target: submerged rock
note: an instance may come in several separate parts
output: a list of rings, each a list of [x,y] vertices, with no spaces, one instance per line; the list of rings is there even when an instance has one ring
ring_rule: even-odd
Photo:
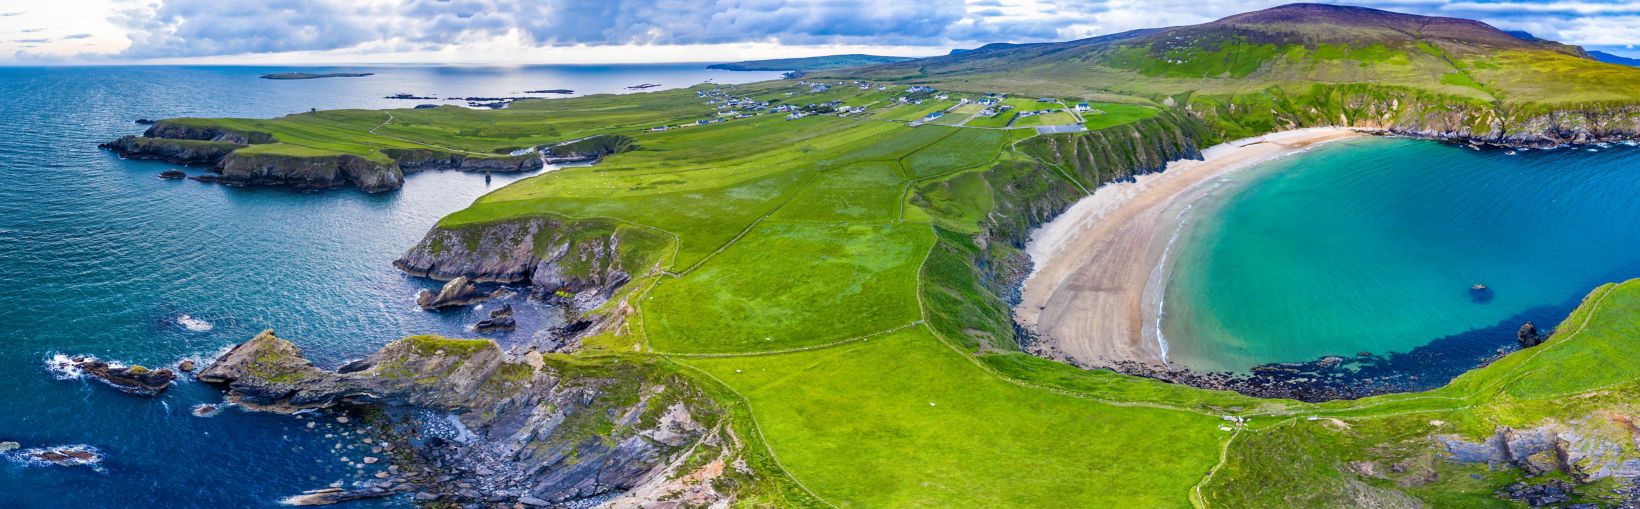
[[[455,307],[474,305],[488,300],[497,294],[481,294],[476,285],[463,275],[447,282],[436,294],[428,290],[422,290],[417,299],[417,304],[424,309],[434,310]]]
[[[94,466],[103,460],[102,454],[93,447],[82,445],[65,445],[46,448],[30,449],[18,451],[18,457],[27,462],[60,466],[74,466],[85,465]]]
[[[507,304],[503,308],[491,311],[488,318],[480,321],[475,326],[476,330],[481,333],[505,330],[513,330],[516,326],[511,305]]]
[[[186,178],[187,176],[186,172],[176,169],[162,171],[158,176],[162,179],[173,180],[178,180]]]

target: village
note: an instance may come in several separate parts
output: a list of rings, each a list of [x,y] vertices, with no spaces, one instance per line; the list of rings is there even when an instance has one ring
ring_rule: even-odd
[[[1020,98],[1001,93],[975,93],[943,92],[926,85],[893,85],[854,80],[827,82],[812,80],[797,80],[791,88],[770,96],[770,91],[742,92],[733,85],[723,85],[696,91],[696,96],[713,111],[709,116],[689,122],[653,126],[644,130],[655,132],[701,126],[768,115],[779,115],[789,122],[815,115],[834,115],[844,117],[862,114],[874,108],[922,107],[913,116],[894,115],[892,120],[904,122],[911,127],[927,125],[988,129],[1036,129],[1040,134],[1086,131],[1087,117],[1106,114],[1085,100],[1070,105],[1058,98]],[[805,96],[814,100],[803,103]]]

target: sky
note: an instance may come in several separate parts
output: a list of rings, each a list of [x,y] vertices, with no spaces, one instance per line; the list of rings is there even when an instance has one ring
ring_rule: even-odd
[[[1141,28],[1193,24],[1288,2],[1259,0],[350,0],[0,0],[0,65],[144,63],[249,64],[488,63],[616,63],[725,61],[848,53],[924,56],[995,42],[1032,42],[1068,40]],[[1476,18],[1507,30],[1524,30],[1540,37],[1630,56],[1640,56],[1640,2],[1632,0],[1347,0],[1331,2],[1421,14]]]

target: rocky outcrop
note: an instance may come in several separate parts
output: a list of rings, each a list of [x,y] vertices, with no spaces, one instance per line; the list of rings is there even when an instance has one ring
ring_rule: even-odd
[[[407,174],[425,170],[449,170],[475,172],[512,173],[539,170],[544,167],[543,161],[533,153],[514,156],[504,156],[484,157],[422,149],[383,149],[384,153],[393,159],[402,171]]]
[[[215,165],[230,153],[245,146],[229,142],[213,141],[181,140],[130,136],[124,136],[116,140],[98,146],[113,151],[129,159],[158,160],[180,164],[205,165]]]
[[[543,157],[549,162],[557,164],[562,163],[597,161],[606,156],[638,149],[637,144],[632,138],[621,135],[597,135],[589,137],[556,144],[542,149]]]
[[[394,263],[396,267],[414,276],[445,280],[465,277],[475,282],[527,283],[537,296],[570,301],[580,309],[592,309],[602,304],[636,274],[648,273],[650,266],[628,266],[638,260],[651,260],[650,256],[622,256],[623,240],[637,236],[652,237],[659,235],[642,229],[620,227],[613,222],[601,220],[570,220],[553,217],[533,217],[474,225],[435,228]]]
[[[391,161],[379,161],[351,154],[297,156],[272,153],[251,153],[237,151],[226,155],[213,170],[214,174],[196,177],[197,180],[237,185],[265,185],[288,186],[300,189],[324,189],[354,186],[368,192],[379,192],[399,189],[403,184],[405,174]]]
[[[417,336],[393,342],[374,354],[333,371],[320,370],[303,358],[297,347],[267,331],[229,351],[200,373],[199,380],[227,386],[229,399],[253,409],[284,411],[312,408],[360,409],[389,443],[394,472],[359,490],[323,490],[294,497],[292,503],[324,503],[414,490],[416,501],[559,506],[609,496],[675,473],[672,468],[685,452],[721,430],[723,411],[685,378],[654,360],[599,361],[583,359],[562,365],[535,352],[509,359],[493,341]]]
[[[168,368],[150,369],[140,365],[117,365],[89,356],[73,356],[54,360],[58,364],[48,368],[60,373],[77,373],[104,383],[129,394],[144,396],[157,396],[166,390],[176,379],[175,373]]]
[[[1279,130],[1321,126],[1339,126],[1376,128],[1400,135],[1465,143],[1542,148],[1568,144],[1611,142],[1640,139],[1640,104],[1605,103],[1500,105],[1485,101],[1440,95],[1404,87],[1364,84],[1318,85],[1294,91],[1277,87],[1242,95],[1192,97],[1188,103],[1189,111],[1231,139]]]
[[[516,322],[513,316],[513,310],[510,304],[506,304],[503,308],[491,311],[486,319],[479,321],[475,326],[476,331],[482,333],[501,331],[508,331],[516,328]]]
[[[1529,321],[1521,326],[1517,333],[1517,342],[1521,348],[1529,348],[1537,346],[1547,339],[1547,336],[1539,332],[1533,323]]]
[[[465,277],[458,277],[446,283],[439,292],[435,293],[429,290],[422,290],[418,295],[417,304],[424,309],[433,310],[474,305],[490,299],[496,295],[480,292],[475,284]]]
[[[276,143],[277,139],[270,134],[263,132],[234,130],[212,125],[202,125],[172,120],[161,120],[153,123],[144,133],[142,137],[160,139],[187,140],[224,142],[240,145]]]

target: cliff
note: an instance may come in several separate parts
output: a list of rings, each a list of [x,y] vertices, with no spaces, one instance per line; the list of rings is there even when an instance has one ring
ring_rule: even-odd
[[[549,162],[558,163],[597,161],[606,156],[635,150],[639,147],[632,138],[621,135],[597,135],[589,137],[557,144],[543,148],[543,155]]]
[[[527,154],[515,156],[502,156],[484,157],[426,149],[383,149],[382,152],[393,160],[403,173],[407,174],[425,170],[451,170],[473,172],[509,173],[539,170],[544,166],[542,160],[534,154]]]
[[[216,174],[194,177],[203,181],[240,185],[268,185],[289,186],[301,189],[324,189],[354,186],[368,192],[380,192],[402,188],[404,174],[397,165],[348,154],[330,155],[291,155],[242,151],[235,151],[222,158],[212,170]]]
[[[368,192],[382,192],[401,188],[406,174],[424,170],[448,170],[507,173],[540,170],[545,164],[535,153],[512,156],[476,156],[430,149],[382,149],[381,154],[365,155],[322,150],[284,144],[268,133],[236,130],[173,120],[162,120],[149,127],[142,136],[126,136],[98,146],[130,158],[209,166],[212,174],[194,178],[203,181],[240,185],[266,185],[289,186],[301,189],[325,189],[353,186]]]
[[[447,281],[461,276],[476,282],[526,283],[536,295],[569,302],[579,309],[591,309],[599,307],[635,276],[645,275],[653,268],[669,239],[651,230],[625,226],[606,220],[573,220],[548,215],[459,226],[440,226],[430,231],[422,240],[394,262],[395,266],[411,275]]]
[[[1014,326],[1011,307],[1018,299],[1019,285],[1030,271],[1031,261],[1023,251],[1032,229],[1053,219],[1097,186],[1163,170],[1169,161],[1201,158],[1200,149],[1218,138],[1199,118],[1173,109],[1160,111],[1155,117],[1095,131],[1037,136],[1018,144],[1029,159],[1003,160],[987,171],[958,178],[982,179],[993,204],[976,226],[959,211],[948,218],[952,223],[938,224],[939,239],[929,258],[924,295],[929,302],[930,326],[974,349],[1014,350],[1031,347],[1028,336],[1022,336]],[[942,210],[962,211],[972,203],[949,203],[955,186],[966,185],[955,180],[925,184],[916,190],[911,202],[939,216]]]
[[[661,480],[693,473],[700,465],[677,461],[687,450],[701,458],[725,460],[737,447],[717,439],[725,411],[668,365],[652,358],[572,359],[531,353],[509,359],[493,341],[413,336],[386,345],[376,353],[330,372],[314,367],[293,344],[267,331],[225,353],[198,375],[201,381],[226,386],[229,399],[252,409],[280,411],[327,408],[363,416],[395,467],[360,489],[320,490],[286,500],[291,504],[312,505],[416,491],[415,501],[541,506],[586,504]],[[703,502],[717,502],[730,496],[711,491]]]
[[[130,159],[158,160],[189,165],[215,165],[230,153],[245,146],[234,142],[141,137],[128,135],[107,143],[100,144],[99,148],[108,149]]]
[[[1320,126],[1375,127],[1406,136],[1468,143],[1541,148],[1567,144],[1610,142],[1640,139],[1640,104],[1595,102],[1551,105],[1504,106],[1488,102],[1429,93],[1408,88],[1364,84],[1316,85],[1295,90],[1277,86],[1252,94],[1189,97],[1187,110],[1227,138],[1241,138],[1278,130]]]

